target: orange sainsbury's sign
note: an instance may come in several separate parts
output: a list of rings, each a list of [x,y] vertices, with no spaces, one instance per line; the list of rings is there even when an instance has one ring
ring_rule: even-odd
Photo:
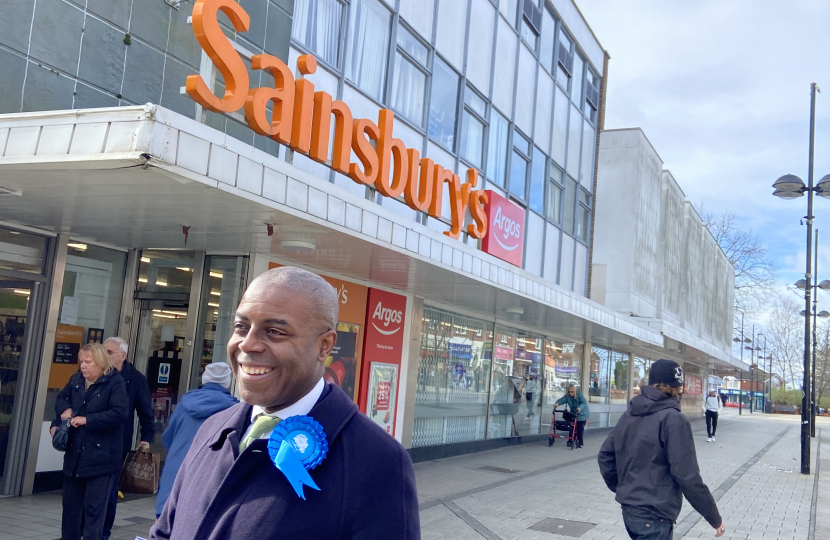
[[[274,77],[274,87],[250,88],[247,69],[241,57],[221,30],[217,12],[222,11],[230,20],[237,32],[248,31],[251,17],[235,0],[196,0],[192,14],[192,23],[196,39],[225,79],[225,93],[221,98],[215,95],[199,74],[187,76],[186,92],[205,109],[219,113],[233,112],[243,108],[246,121],[252,130],[332,168],[362,185],[373,185],[383,196],[395,198],[403,194],[407,205],[414,210],[425,212],[436,219],[442,216],[443,185],[448,183],[451,212],[451,229],[443,234],[455,239],[459,238],[468,209],[473,222],[466,229],[470,236],[481,240],[487,232],[488,220],[484,209],[489,195],[483,190],[474,190],[479,180],[477,169],[467,169],[465,183],[450,170],[421,155],[418,150],[406,147],[403,141],[393,137],[394,113],[388,109],[380,109],[376,123],[369,118],[354,119],[347,104],[322,91],[316,91],[313,82],[303,78],[296,80],[286,64],[272,55],[261,54],[251,57],[251,69],[266,71]],[[313,55],[303,55],[297,59],[297,68],[302,75],[316,73],[317,63]],[[334,120],[334,136],[332,156],[329,161],[332,116]],[[266,105],[273,103],[270,122],[267,116]],[[350,162],[352,150],[359,162]]]

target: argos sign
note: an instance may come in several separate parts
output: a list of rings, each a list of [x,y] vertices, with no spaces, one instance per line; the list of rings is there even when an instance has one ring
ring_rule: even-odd
[[[185,89],[189,96],[207,110],[219,113],[228,113],[244,109],[244,116],[251,129],[349,177],[358,184],[374,186],[381,195],[394,198],[403,195],[408,206],[438,219],[442,215],[444,184],[448,184],[451,210],[451,228],[443,234],[455,239],[459,238],[468,210],[472,222],[465,227],[468,235],[481,240],[487,232],[487,221],[484,211],[487,195],[483,190],[472,191],[478,184],[478,170],[467,169],[464,184],[459,176],[428,158],[422,158],[418,150],[406,147],[401,139],[393,138],[394,113],[387,109],[379,110],[377,120],[354,118],[347,104],[322,91],[315,91],[315,85],[306,78],[295,79],[291,69],[278,58],[267,54],[253,55],[250,68],[267,72],[274,77],[274,87],[251,88],[247,67],[219,25],[217,12],[222,11],[230,20],[237,32],[248,31],[251,17],[235,0],[196,0],[192,14],[193,29],[198,42],[222,75],[226,85],[223,96],[217,97],[199,74],[187,76]],[[318,68],[314,55],[301,55],[297,61],[297,69],[303,75],[314,74]],[[329,155],[332,120],[334,124],[333,152]],[[270,103],[273,109],[270,122],[265,109]],[[357,162],[350,162],[352,150],[357,157]]]
[[[482,251],[488,253],[517,266],[522,267],[524,236],[525,210],[492,190],[485,190],[486,196],[485,213],[488,217],[488,225],[486,233],[482,240]]]
[[[387,365],[395,365],[400,367],[404,349],[404,329],[406,322],[406,297],[377,289],[369,288],[366,316],[366,334],[361,372],[361,380],[358,404],[362,412],[366,412],[368,397],[370,372],[372,363],[381,363]],[[398,395],[396,387],[394,395]]]

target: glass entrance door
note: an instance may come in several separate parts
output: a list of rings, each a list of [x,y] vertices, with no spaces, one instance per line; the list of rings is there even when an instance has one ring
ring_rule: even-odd
[[[28,313],[33,286],[33,282],[6,280],[0,277],[0,477],[5,469],[12,421],[15,410],[15,398],[17,394],[18,376],[24,352],[23,348],[26,337]]]

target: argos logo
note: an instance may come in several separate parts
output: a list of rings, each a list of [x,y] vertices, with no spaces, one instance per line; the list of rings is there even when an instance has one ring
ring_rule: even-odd
[[[517,266],[522,267],[524,237],[523,226],[525,219],[525,210],[494,191],[486,189],[487,199],[485,206],[485,212],[488,218],[488,227],[482,242],[482,251],[488,253]]]
[[[401,325],[391,330],[385,330],[378,327],[374,321],[376,319],[381,322],[382,322],[384,327],[389,327],[390,323],[395,324],[400,324],[403,319],[403,312],[401,311],[383,307],[382,302],[378,302],[372,317],[372,324],[377,331],[384,335],[392,335],[401,330]]]
[[[496,214],[493,221],[493,226],[496,238],[500,245],[504,248],[511,251],[520,246],[515,240],[521,238],[522,225],[503,214],[501,205],[496,209]],[[499,240],[500,235],[505,241],[511,238],[514,239],[509,247]]]

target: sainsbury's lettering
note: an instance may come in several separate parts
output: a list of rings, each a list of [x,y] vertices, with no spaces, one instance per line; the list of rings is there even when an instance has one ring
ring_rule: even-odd
[[[381,195],[395,198],[403,194],[406,204],[414,210],[425,212],[436,219],[442,217],[443,185],[448,183],[451,212],[451,228],[443,234],[455,239],[459,238],[468,210],[472,222],[467,227],[467,233],[478,240],[485,237],[488,225],[485,209],[487,194],[480,190],[472,190],[478,185],[478,170],[468,169],[463,184],[459,176],[428,158],[422,158],[416,149],[407,148],[402,140],[393,137],[394,113],[387,109],[379,110],[377,124],[370,118],[355,119],[347,104],[322,91],[315,91],[315,84],[304,78],[296,79],[286,64],[276,57],[266,54],[254,55],[251,60],[251,69],[267,71],[274,78],[274,86],[250,89],[248,73],[242,59],[220,27],[218,20],[219,10],[228,16],[237,32],[248,31],[251,18],[235,0],[195,0],[192,22],[197,40],[221,73],[225,83],[224,96],[216,97],[199,74],[188,76],[185,89],[189,96],[207,110],[219,113],[229,113],[243,108],[246,121],[253,131],[290,147],[294,150],[349,177],[358,184],[373,185]],[[296,60],[300,75],[314,74],[318,67],[313,55],[302,55]],[[332,116],[334,120],[334,139],[330,158],[329,153]],[[269,103],[273,105],[269,122],[267,109]],[[357,162],[350,162],[352,150],[357,157]]]

